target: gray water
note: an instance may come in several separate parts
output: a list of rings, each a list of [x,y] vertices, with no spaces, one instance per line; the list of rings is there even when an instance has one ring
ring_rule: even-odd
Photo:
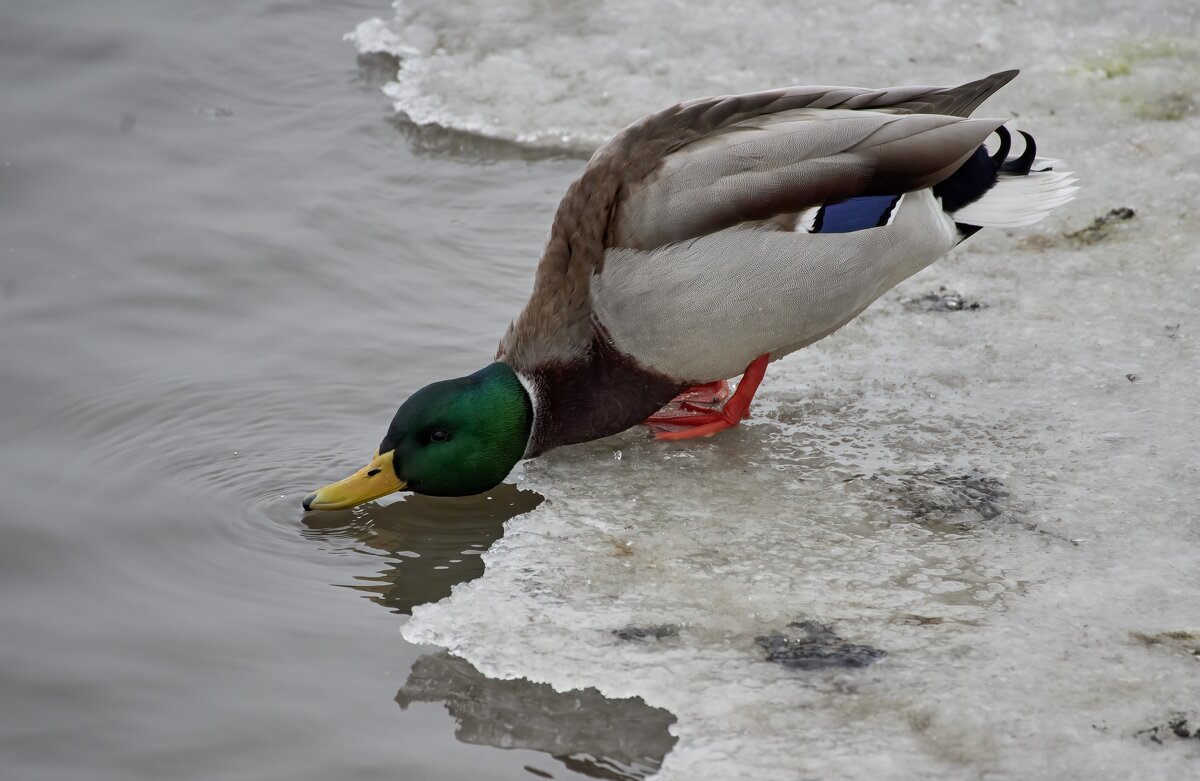
[[[618,777],[709,778],[1183,778],[1198,766],[1200,743],[1169,726],[1198,723],[1196,575],[1200,568],[1198,354],[1200,23],[1190,1],[924,4],[586,1],[388,2],[8,2],[0,10],[0,773],[6,779],[293,779]],[[626,122],[683,97],[802,83],[953,83],[1016,65],[1025,72],[981,113],[1019,119],[1082,178],[1081,197],[1032,230],[984,232],[886,297],[837,335],[771,367],[748,425],[711,440],[666,447],[635,431],[528,462],[490,496],[462,500],[390,499],[347,513],[303,515],[302,494],[363,464],[400,400],[425,383],[478,369],[524,300],[555,204],[595,143]],[[888,655],[866,670],[801,672],[769,662],[755,637],[785,634],[796,620],[813,620]],[[1094,219],[1127,206],[1135,216],[1088,229]]]
[[[474,369],[525,297],[548,212],[579,163],[561,158],[530,163],[518,147],[450,136],[430,140],[392,117],[377,70],[340,37],[380,4],[239,2],[8,2],[0,6],[0,492],[0,773],[5,779],[530,778],[526,767],[574,775],[543,752],[477,747],[471,743],[527,745],[493,712],[488,735],[476,735],[436,697],[395,702],[414,662],[434,650],[406,644],[397,632],[412,605],[446,596],[454,583],[481,574],[480,552],[501,534],[503,520],[536,504],[536,495],[507,488],[483,499],[436,503],[415,499],[359,512],[303,518],[298,498],[368,456],[400,399],[428,381]],[[506,706],[518,725],[522,703],[543,711],[547,695],[534,689]],[[406,685],[488,686],[427,672]]]

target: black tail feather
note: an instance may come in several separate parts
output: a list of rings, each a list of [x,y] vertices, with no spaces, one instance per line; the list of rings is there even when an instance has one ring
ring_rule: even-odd
[[[1036,158],[1036,143],[1033,137],[1024,131],[1019,131],[1025,141],[1025,149],[1019,158],[1011,161],[1005,162],[1001,165],[999,170],[1008,173],[1015,175],[1028,175]]]
[[[943,209],[951,213],[978,199],[996,184],[1000,168],[988,155],[985,147],[980,146],[955,172],[932,188],[934,195],[941,199]]]
[[[985,147],[981,146],[955,172],[932,188],[935,195],[941,199],[943,210],[952,213],[979,199],[995,185],[1001,173],[1017,176],[1028,175],[1036,158],[1036,143],[1031,135],[1023,131],[1019,131],[1025,142],[1025,148],[1020,157],[1010,160],[1006,159],[1011,148],[1011,134],[1003,125],[995,130],[999,140],[999,147],[995,153],[989,156]]]
[[[1002,125],[995,130],[1000,140],[999,148],[996,153],[991,156],[990,160],[997,170],[1002,170],[1011,147],[1011,136],[1007,128]]]

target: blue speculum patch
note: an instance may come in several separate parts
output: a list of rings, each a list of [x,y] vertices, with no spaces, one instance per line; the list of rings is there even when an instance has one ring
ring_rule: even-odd
[[[846,233],[878,227],[886,224],[895,205],[899,201],[900,195],[885,195],[881,196],[867,196],[848,199],[839,203],[825,206],[818,212],[812,232],[817,233]]]

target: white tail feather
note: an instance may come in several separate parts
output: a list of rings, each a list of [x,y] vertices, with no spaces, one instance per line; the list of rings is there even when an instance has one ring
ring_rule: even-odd
[[[951,215],[956,222],[983,227],[1016,227],[1034,224],[1044,218],[1053,209],[1070,201],[1079,188],[1074,186],[1075,178],[1072,173],[1046,170],[1058,161],[1037,157],[1031,172],[1025,175],[1001,174],[996,184],[977,200],[959,209]]]

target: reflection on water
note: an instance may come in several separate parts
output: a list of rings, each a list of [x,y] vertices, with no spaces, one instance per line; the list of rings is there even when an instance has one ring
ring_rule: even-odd
[[[444,652],[423,656],[413,666],[408,679],[395,697],[402,710],[417,702],[442,702],[457,722],[456,738],[465,743],[546,752],[571,770],[594,778],[619,779],[641,779],[656,772],[676,740],[667,730],[676,720],[668,711],[646,705],[640,698],[620,700],[607,699],[593,688],[560,693],[548,685],[519,680],[491,680],[462,660]]]
[[[485,569],[480,555],[502,534],[504,522],[539,505],[543,499],[539,494],[504,484],[483,495],[459,498],[438,498],[410,495],[389,506],[370,504],[352,511],[307,513],[304,518],[306,537],[385,556],[388,563],[377,575],[356,578],[354,584],[341,584],[370,594],[372,600],[396,612],[409,614],[415,606],[439,600],[449,595],[453,585],[480,577]]]
[[[676,740],[666,730],[676,719],[666,710],[649,707],[640,699],[612,700],[591,689],[561,693],[549,686],[522,680],[491,680],[467,663],[443,651],[418,658],[396,700],[404,710],[413,702],[443,702],[457,723],[456,737],[463,743],[543,751],[570,770],[593,778],[640,779],[655,772]],[[447,597],[454,585],[479,577],[485,570],[481,554],[503,534],[504,521],[536,508],[543,500],[542,495],[505,484],[482,496],[459,498],[438,498],[410,495],[388,506],[370,505],[344,512],[311,513],[304,515],[305,537],[344,548],[386,556],[387,565],[373,576],[358,577],[349,587],[368,593],[373,601],[399,613],[411,613],[413,607]]]

